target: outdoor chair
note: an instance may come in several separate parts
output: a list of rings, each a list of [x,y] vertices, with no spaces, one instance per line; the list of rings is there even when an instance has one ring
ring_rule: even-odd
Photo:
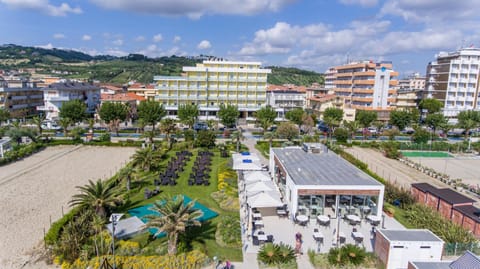
[[[253,245],[258,246],[259,245],[259,241],[257,236],[253,236],[252,239],[252,241]]]
[[[272,235],[267,235],[267,241],[265,242],[272,243],[273,243],[274,239],[274,236]]]

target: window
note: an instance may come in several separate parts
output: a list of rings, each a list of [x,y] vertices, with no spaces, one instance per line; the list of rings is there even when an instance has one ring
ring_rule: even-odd
[[[432,247],[430,246],[420,246],[421,249],[429,249]]]
[[[404,246],[393,246],[393,248],[404,248]]]

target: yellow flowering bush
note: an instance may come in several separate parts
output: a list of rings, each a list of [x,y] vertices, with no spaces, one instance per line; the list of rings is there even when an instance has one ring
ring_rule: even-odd
[[[115,256],[115,261],[118,268],[131,269],[153,269],[157,268],[168,269],[197,269],[201,268],[207,260],[207,256],[199,251],[195,250],[187,253],[182,253],[175,256],[171,256],[167,255],[163,256]],[[68,264],[66,263],[62,264],[62,269],[83,269],[90,267],[95,269],[100,267],[100,266],[106,258],[109,264],[113,265],[113,257],[110,255],[106,256],[96,257],[87,261],[78,259],[72,264]]]

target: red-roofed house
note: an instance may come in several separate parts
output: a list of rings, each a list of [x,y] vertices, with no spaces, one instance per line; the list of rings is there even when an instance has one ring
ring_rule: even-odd
[[[110,102],[123,103],[128,105],[129,109],[129,118],[134,119],[136,118],[137,114],[137,106],[141,101],[145,101],[146,99],[131,92],[126,92],[128,93],[105,94],[101,94],[101,104],[105,103],[106,102]]]

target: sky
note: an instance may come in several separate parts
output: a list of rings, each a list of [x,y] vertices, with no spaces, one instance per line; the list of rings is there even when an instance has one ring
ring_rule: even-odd
[[[261,61],[263,65],[292,66],[323,73],[328,67],[359,60],[392,61],[395,70],[399,71],[402,77],[415,72],[425,74],[428,62],[435,60],[435,55],[442,51],[454,51],[462,47],[480,47],[480,15],[480,0],[275,0],[74,0],[68,1],[46,0],[0,0],[0,44],[14,44],[79,50],[93,55],[106,54],[118,56],[139,53],[152,57],[176,55],[181,56],[212,55],[230,60],[249,60]]]

